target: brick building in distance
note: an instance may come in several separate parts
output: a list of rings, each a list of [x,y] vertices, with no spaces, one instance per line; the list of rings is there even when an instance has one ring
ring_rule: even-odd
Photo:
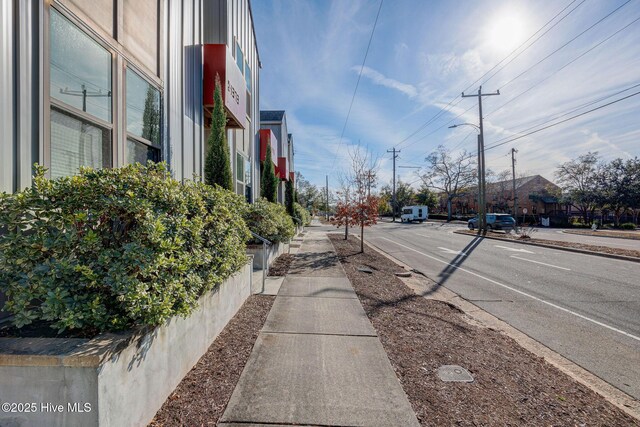
[[[540,175],[533,175],[516,179],[516,193],[518,200],[517,216],[522,216],[525,207],[528,215],[561,216],[565,213],[564,207],[558,202],[558,196],[561,191],[560,187]],[[488,213],[500,212],[513,214],[513,181],[511,179],[487,184],[486,206]],[[478,192],[477,187],[472,187],[457,196],[452,203],[453,214],[474,214],[478,212]],[[446,211],[446,196],[441,198],[440,203],[441,210]]]

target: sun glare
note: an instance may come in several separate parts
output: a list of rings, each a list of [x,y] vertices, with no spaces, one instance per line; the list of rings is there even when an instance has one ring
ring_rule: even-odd
[[[486,41],[490,48],[500,53],[504,53],[509,52],[514,49],[526,39],[527,20],[520,11],[510,9],[501,11],[492,19],[487,22],[489,22],[486,34]]]

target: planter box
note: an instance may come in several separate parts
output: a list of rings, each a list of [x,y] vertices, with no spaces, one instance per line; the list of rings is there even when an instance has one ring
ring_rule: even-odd
[[[254,270],[260,270],[264,269],[263,260],[263,253],[264,249],[262,244],[251,244],[247,246],[247,253],[254,256],[253,267]],[[289,252],[289,243],[279,242],[267,247],[267,265],[270,266],[273,261],[281,254]]]
[[[251,288],[251,262],[240,271],[200,299],[200,306],[187,318],[174,317],[161,327],[145,328],[121,334],[103,334],[93,339],[31,338],[0,338],[0,402],[29,404],[32,411],[27,414],[21,406],[19,412],[0,411],[0,426],[146,426],[173,390],[195,364],[249,296]]]

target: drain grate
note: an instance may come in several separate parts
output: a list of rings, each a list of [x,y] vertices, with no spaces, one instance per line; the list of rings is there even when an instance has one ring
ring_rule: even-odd
[[[464,368],[460,366],[456,365],[444,365],[439,367],[437,371],[438,376],[442,381],[447,382],[472,382],[475,380],[470,373]]]

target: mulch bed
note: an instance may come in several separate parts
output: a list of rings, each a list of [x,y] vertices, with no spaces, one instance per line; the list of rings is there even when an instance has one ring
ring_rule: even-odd
[[[254,344],[276,297],[271,296],[253,295],[245,303],[223,330],[199,361],[185,377],[165,402],[149,425],[153,427],[168,426],[214,426],[223,413],[253,348]]]
[[[282,254],[276,258],[269,268],[268,276],[285,276],[289,270],[291,264],[295,258],[293,254]]]
[[[629,249],[615,248],[606,246],[585,244],[573,242],[558,241],[552,240],[531,238],[525,239],[521,239],[516,233],[502,234],[489,232],[487,235],[492,238],[514,241],[515,240],[527,243],[531,243],[550,246],[562,247],[579,249],[609,254],[619,255],[637,258],[640,258],[640,251]],[[456,233],[477,236],[477,232],[469,230],[457,230]]]
[[[330,238],[365,310],[377,332],[391,362],[422,425],[437,426],[446,425],[469,426],[499,425],[504,426],[638,426],[638,422],[586,387],[575,381],[538,357],[519,346],[514,340],[497,331],[472,325],[464,320],[464,314],[452,305],[418,296],[392,273],[403,269],[367,246],[364,254],[359,253],[359,241],[353,238],[345,242],[341,236],[329,234]],[[436,375],[437,367],[454,364],[462,366],[469,370],[475,379],[473,383],[444,383]],[[356,271],[361,266],[374,266],[372,275]]]
[[[606,237],[628,239],[636,240],[640,240],[640,232],[634,231],[619,231],[599,230],[595,231],[589,230],[569,230],[564,233],[571,234],[584,235],[588,236],[599,237]]]

